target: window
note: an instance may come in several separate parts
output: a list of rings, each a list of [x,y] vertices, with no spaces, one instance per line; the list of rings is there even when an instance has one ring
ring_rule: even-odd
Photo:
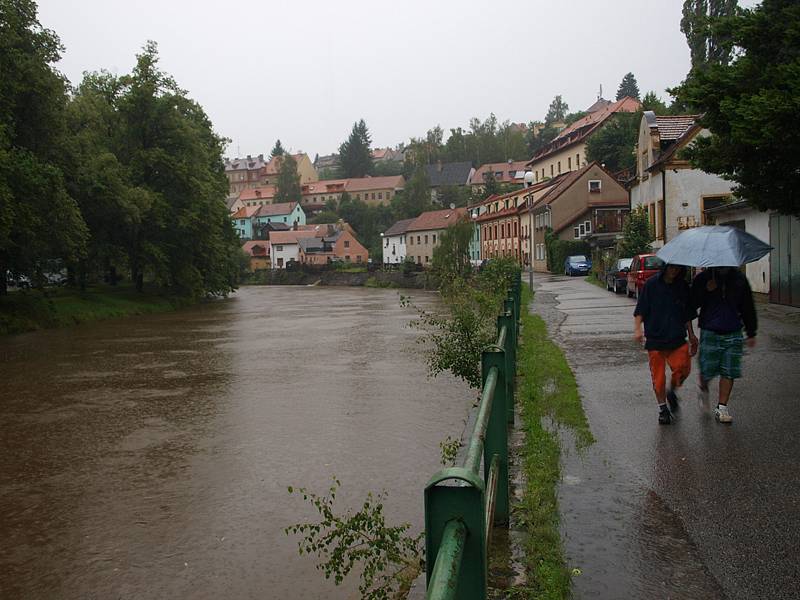
[[[345,260],[346,262],[350,262],[351,258],[350,255],[345,255]]]
[[[568,170],[571,170],[572,168],[572,162],[571,157],[568,157]]]
[[[494,239],[497,239],[498,237],[498,226],[496,225],[494,225]]]
[[[554,173],[554,167],[552,163],[550,166],[550,174],[551,178],[553,177]]]
[[[429,258],[430,257],[426,255],[425,258],[425,262],[428,263],[430,262]]]
[[[584,223],[585,230],[587,234],[590,233],[591,233],[591,221],[586,220]]]
[[[585,235],[586,231],[585,230],[585,225],[586,224],[582,223],[578,225],[579,230],[579,234],[581,237]]]
[[[428,244],[428,235],[426,235],[428,234],[424,235],[424,243],[427,244]]]
[[[578,227],[574,227],[574,238],[577,239],[580,237],[579,230],[579,228]]]
[[[383,199],[383,194],[382,192],[378,192],[378,199],[381,200]]]
[[[283,245],[276,245],[275,247],[275,251],[283,251]]]
[[[417,235],[416,242],[417,240],[417,244],[421,244],[421,236],[419,235]]]
[[[597,193],[601,192],[601,180],[589,180],[588,184],[588,188],[590,193]]]
[[[344,242],[344,246],[345,248],[349,248],[350,247],[350,243],[349,240],[345,240]],[[387,241],[387,246],[388,244],[388,239]]]
[[[356,260],[357,263],[361,263],[362,261],[362,257],[361,255],[357,255]]]
[[[375,192],[371,193],[371,199],[374,200],[375,200],[375,193],[373,193]]]
[[[505,226],[506,225],[502,224],[500,226],[500,237],[502,238],[506,237],[505,232]]]
[[[413,235],[409,237],[409,245],[413,245],[414,243],[414,237]]]
[[[561,161],[558,161],[557,164],[558,169],[558,173],[561,174]]]
[[[388,248],[389,244],[389,239],[387,238],[385,238],[385,247]]]
[[[436,234],[433,234],[432,236],[432,240],[433,244],[436,244]]]
[[[576,168],[579,168],[580,166],[580,154],[578,153],[576,153]]]

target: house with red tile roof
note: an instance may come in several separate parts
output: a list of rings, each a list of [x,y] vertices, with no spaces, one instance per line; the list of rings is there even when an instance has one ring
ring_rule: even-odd
[[[343,192],[347,192],[352,199],[359,200],[371,205],[388,205],[395,194],[404,188],[405,181],[402,175],[396,176],[383,176],[316,181],[302,186],[302,204],[304,209],[312,212],[322,210],[328,201],[339,201]]]
[[[231,215],[231,220],[235,230],[241,239],[253,239],[253,217],[260,207],[254,206],[244,206]]]
[[[416,217],[413,222],[406,227],[406,245],[407,257],[411,258],[418,264],[430,266],[433,254],[433,250],[439,243],[442,234],[447,227],[467,217],[467,208],[459,208],[451,209],[445,209],[425,212]]]
[[[547,272],[547,253],[545,237],[548,230],[561,240],[584,240],[592,246],[601,247],[612,245],[621,233],[624,220],[629,211],[629,193],[611,173],[595,161],[578,170],[563,174],[550,185],[533,193],[532,201],[524,205],[523,212],[528,213],[531,226],[534,271]]]
[[[362,264],[367,264],[369,255],[367,249],[358,241],[350,230],[333,226],[326,226],[323,234],[312,237],[300,238],[298,242],[299,250],[299,260],[302,264],[317,265],[324,265],[339,262]]]
[[[266,269],[270,268],[269,242],[265,240],[252,240],[245,242],[242,246],[242,251],[250,257],[249,269],[252,272],[258,270]]]
[[[641,103],[634,98],[625,97],[615,102],[597,100],[590,108],[587,115],[567,126],[548,144],[536,152],[526,164],[526,168],[534,173],[534,182],[539,182],[556,176],[583,168],[586,164],[586,142],[618,113],[633,113],[641,109]]]
[[[282,157],[273,157],[267,160],[262,153],[255,157],[249,155],[245,158],[225,159],[225,173],[229,183],[229,199],[239,196],[243,191],[275,185],[280,167]],[[297,164],[298,173],[302,183],[318,180],[317,172],[308,156],[303,153],[292,154]]]
[[[524,181],[524,176],[527,161],[510,161],[499,163],[489,163],[482,165],[475,170],[470,180],[470,185],[475,192],[482,191],[486,185],[486,181],[492,176],[497,183],[504,184],[513,184],[522,185]]]

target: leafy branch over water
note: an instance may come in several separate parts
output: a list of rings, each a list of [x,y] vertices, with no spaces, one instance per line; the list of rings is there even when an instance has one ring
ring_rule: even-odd
[[[407,585],[424,566],[423,534],[409,536],[410,523],[392,527],[386,525],[384,511],[385,492],[375,495],[369,493],[360,510],[337,515],[334,505],[341,482],[334,476],[327,496],[320,496],[304,488],[287,488],[290,494],[297,493],[314,506],[322,520],[318,522],[299,523],[288,527],[284,530],[287,535],[300,535],[302,539],[298,543],[300,554],[312,554],[322,559],[316,566],[329,580],[332,576],[337,586],[357,565],[361,565],[359,591],[364,600],[385,600],[392,597],[403,585]]]

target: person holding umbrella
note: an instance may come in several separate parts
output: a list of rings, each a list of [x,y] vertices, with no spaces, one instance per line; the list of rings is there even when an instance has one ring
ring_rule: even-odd
[[[738,269],[741,265],[758,260],[769,252],[772,247],[740,229],[727,226],[706,226],[685,231],[660,249],[657,254],[663,260],[707,269],[695,277],[690,292],[692,311],[699,311],[699,325],[701,332],[699,355],[701,400],[707,404],[709,382],[716,377],[720,377],[718,405],[714,412],[717,422],[730,424],[733,420],[728,407],[734,380],[741,377],[741,360],[743,352],[742,327],[746,330],[748,347],[754,347],[757,327],[757,319],[751,290],[746,278]]]
[[[699,354],[700,373],[699,382],[701,398],[704,406],[708,405],[709,382],[720,376],[718,404],[714,412],[716,420],[721,423],[730,424],[733,420],[728,407],[734,380],[741,377],[741,364],[743,352],[743,326],[747,336],[745,342],[750,349],[756,346],[757,318],[751,289],[746,278],[739,269],[731,267],[712,267],[698,274],[693,281],[691,289],[691,301],[694,309],[699,309],[699,327],[701,331]]]

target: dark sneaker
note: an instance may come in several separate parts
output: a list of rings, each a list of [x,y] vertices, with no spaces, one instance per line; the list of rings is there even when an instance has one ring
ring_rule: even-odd
[[[670,410],[674,413],[678,411],[680,407],[679,408],[678,398],[676,394],[672,389],[667,392],[666,398],[668,402]]]
[[[665,407],[659,411],[658,420],[659,424],[670,424],[672,420],[672,416],[669,410]]]

